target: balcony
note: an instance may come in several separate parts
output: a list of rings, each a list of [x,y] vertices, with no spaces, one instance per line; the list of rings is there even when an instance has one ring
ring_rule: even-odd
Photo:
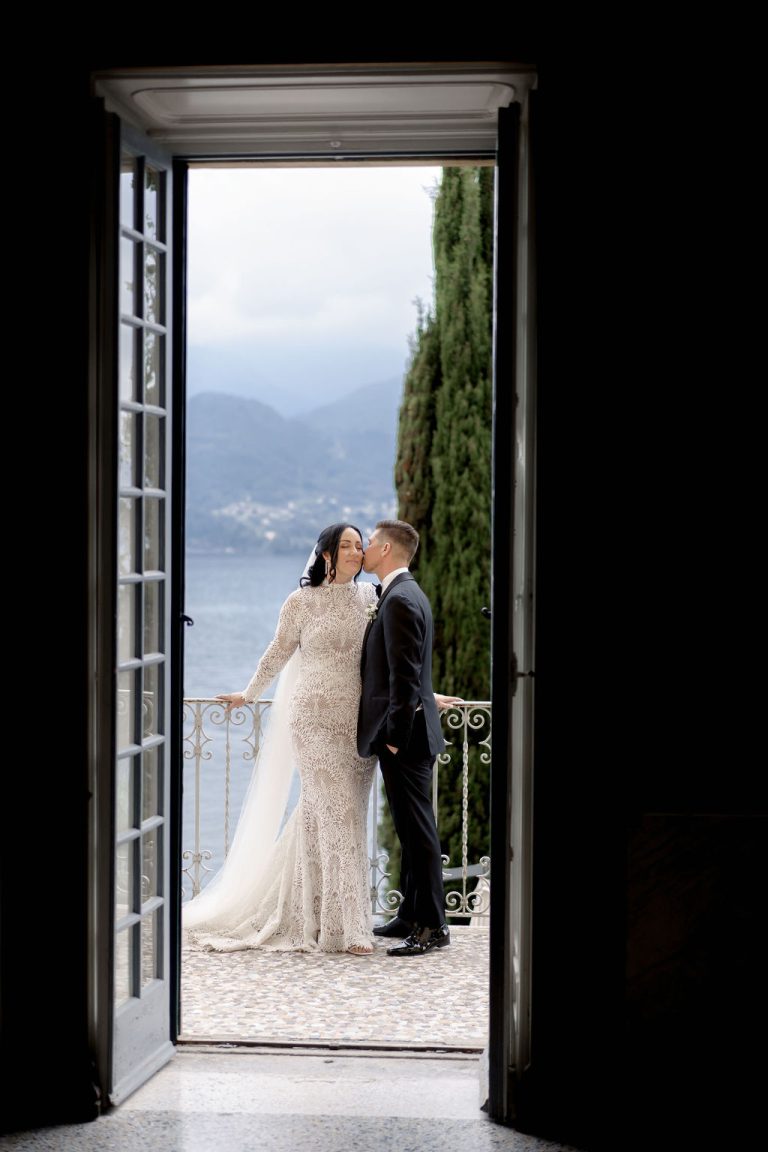
[[[468,797],[478,766],[488,776],[491,757],[491,704],[470,700],[442,715],[447,748],[435,767],[433,801],[436,810],[441,781],[454,780],[460,849],[455,861],[444,857],[446,885],[446,920],[451,928],[451,946],[422,957],[396,959],[385,954],[389,940],[376,938],[374,955],[284,953],[255,950],[226,954],[183,951],[181,970],[181,1043],[289,1047],[352,1048],[369,1050],[481,1052],[487,1044],[489,939],[490,861],[486,855],[475,861],[468,859],[469,821]],[[217,700],[191,698],[184,701],[185,795],[183,833],[183,899],[203,888],[227,852],[269,714],[269,699],[227,714]],[[379,818],[382,802],[378,777],[371,795],[369,812],[372,915],[377,923],[384,922],[399,904],[400,894],[389,885],[388,857],[379,844]]]

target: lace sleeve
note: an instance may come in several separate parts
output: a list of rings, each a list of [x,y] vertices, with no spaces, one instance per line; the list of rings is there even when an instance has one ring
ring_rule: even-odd
[[[281,671],[300,644],[300,623],[302,598],[300,589],[289,596],[282,606],[275,635],[263,655],[252,678],[243,693],[246,701],[250,703],[259,698],[262,691]]]

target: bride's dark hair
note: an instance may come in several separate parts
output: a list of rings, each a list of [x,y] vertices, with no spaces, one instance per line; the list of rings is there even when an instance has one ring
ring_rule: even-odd
[[[362,534],[357,526],[345,522],[334,524],[322,530],[315,546],[315,559],[298,583],[303,587],[308,586],[316,587],[322,584],[327,575],[329,582],[335,579],[340,537],[347,528],[353,529],[359,535],[362,542]],[[326,575],[326,563],[323,553],[329,552],[331,558],[328,572]],[[357,581],[358,572],[353,579]]]

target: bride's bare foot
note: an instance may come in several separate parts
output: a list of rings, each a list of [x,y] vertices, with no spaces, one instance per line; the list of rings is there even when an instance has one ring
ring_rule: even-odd
[[[365,956],[370,955],[374,952],[373,946],[353,945],[345,950],[350,954],[358,956]]]

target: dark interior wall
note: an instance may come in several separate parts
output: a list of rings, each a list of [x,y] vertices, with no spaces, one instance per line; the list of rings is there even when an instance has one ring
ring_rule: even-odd
[[[710,154],[686,135],[685,168],[680,165],[678,122],[666,106],[666,134],[643,101],[626,99],[620,69],[600,71],[585,89],[568,69],[543,57],[540,70],[541,112],[539,165],[540,363],[533,1016],[534,1058],[520,1095],[522,1126],[616,1149],[668,1133],[707,1136],[754,1116],[756,1063],[744,1044],[764,1005],[755,940],[763,918],[765,826],[760,781],[746,713],[751,675],[743,666],[736,683],[720,673],[734,664],[713,614],[725,588],[754,602],[721,559],[719,525],[736,522],[735,491],[712,461],[735,446],[718,435],[717,373],[682,323],[679,293],[697,267],[689,217]],[[19,355],[6,411],[23,463],[9,467],[8,530],[15,565],[5,619],[18,615],[23,637],[11,643],[20,722],[6,760],[9,801],[3,812],[3,1106],[12,1122],[42,1124],[92,1118],[95,1110],[87,1020],[87,671],[88,585],[86,564],[87,330],[86,286],[90,203],[87,71],[73,67],[58,85],[51,126],[16,157],[20,176],[9,240],[19,314],[6,330]],[[708,214],[707,236],[725,242],[728,214]]]
[[[88,588],[86,556],[87,428],[87,287],[92,164],[97,162],[89,133],[88,71],[73,66],[57,78],[44,129],[34,130],[29,121],[13,153],[12,207],[8,215],[5,253],[14,305],[12,370],[5,393],[6,450],[14,459],[16,496],[6,504],[6,563],[12,592],[6,606],[6,622],[16,638],[8,648],[9,669],[17,698],[6,752],[2,814],[2,1089],[0,1103],[3,1127],[46,1124],[95,1117],[96,1106],[87,1029],[88,811],[87,684]]]
[[[523,1072],[518,1095],[519,1125],[525,1131],[584,1147],[618,1146],[615,1102],[622,1086],[626,884],[626,790],[634,676],[626,605],[627,579],[619,559],[624,521],[616,516],[616,499],[629,500],[625,475],[636,443],[621,434],[610,416],[624,407],[615,365],[622,348],[612,320],[616,283],[608,277],[609,231],[619,226],[612,243],[623,233],[606,186],[597,110],[579,117],[562,75],[541,76],[534,109],[538,278],[538,335],[536,616],[531,1051],[530,1067]]]
[[[628,847],[628,910],[626,1019],[630,1046],[628,1056],[629,1087],[641,1134],[650,1135],[660,1116],[671,1115],[669,1139],[698,1136],[699,1146],[734,1146],[759,1128],[758,1107],[764,1093],[765,1059],[756,1040],[762,1031],[766,1003],[761,970],[764,966],[758,942],[765,901],[766,820],[754,815],[705,812],[645,812],[631,826]]]
[[[763,710],[742,644],[754,635],[757,595],[741,557],[758,517],[748,422],[739,416],[732,365],[724,370],[718,351],[742,329],[720,316],[707,326],[705,298],[733,291],[733,281],[720,278],[719,254],[731,245],[734,219],[727,181],[736,188],[738,119],[699,110],[684,73],[665,70],[664,99],[654,107],[632,59],[618,55],[578,84],[567,84],[568,71],[541,69],[538,149],[539,341],[536,705],[535,729],[532,1061],[520,1088],[521,1127],[592,1148],[722,1147],[758,1123],[759,1080],[766,1063],[750,1045],[764,1025],[766,1000],[759,972],[765,885],[766,807],[756,719]],[[714,179],[713,141],[723,146],[733,170]]]

